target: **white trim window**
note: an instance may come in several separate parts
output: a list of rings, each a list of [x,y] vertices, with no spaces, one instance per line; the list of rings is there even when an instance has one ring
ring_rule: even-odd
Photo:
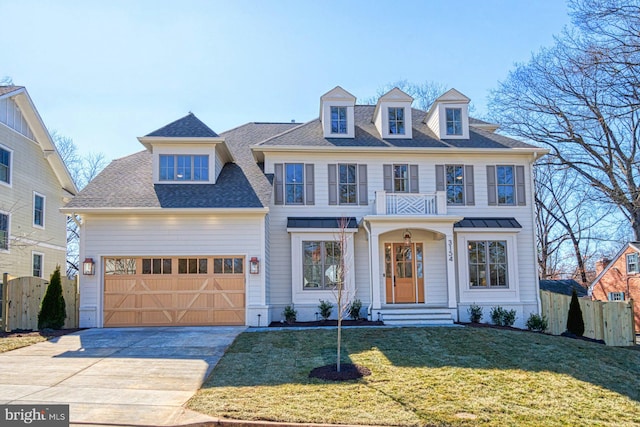
[[[639,273],[638,254],[639,253],[632,253],[626,255],[627,274],[635,274]]]
[[[508,273],[507,240],[468,240],[468,247],[469,273],[469,286],[472,288],[508,288]]]
[[[608,295],[608,300],[611,301],[624,301],[625,299],[625,293],[623,292],[609,292]]]
[[[445,165],[445,171],[447,202],[448,205],[465,205],[465,190],[464,169],[464,165]]]
[[[33,203],[33,227],[45,228],[45,200],[46,202],[45,196],[38,193],[34,192]]]
[[[0,182],[5,183],[3,184],[11,185],[11,178],[12,152],[4,148],[0,147]]]
[[[446,135],[463,135],[462,118],[462,108],[445,108],[446,122]]]
[[[339,204],[351,204],[353,205],[358,204],[358,195],[357,164],[338,164],[338,186]]]
[[[347,106],[331,106],[331,134],[348,134],[347,117]]]
[[[10,216],[6,213],[0,212],[0,250],[5,251],[9,251],[9,236]]]
[[[341,265],[342,253],[340,242],[336,241],[302,241],[303,259],[303,290],[330,290],[335,289],[342,279]]]
[[[393,192],[398,193],[405,193],[409,192],[409,164],[393,164]]]
[[[515,178],[515,168],[511,165],[498,165],[496,168],[497,181],[496,179],[497,193],[497,199],[498,205],[516,205]]]
[[[284,184],[285,190],[285,199],[286,204],[298,204],[303,205],[305,202],[304,195],[305,191],[304,170],[304,164],[300,163],[287,163],[285,166],[285,180]]]
[[[402,107],[388,107],[388,118],[389,134],[394,135],[405,135],[405,109]]]
[[[209,155],[163,155],[162,153],[159,157],[159,177],[160,181],[209,181]]]
[[[32,252],[32,274],[34,277],[38,277],[42,278],[43,276],[44,254],[36,252]]]

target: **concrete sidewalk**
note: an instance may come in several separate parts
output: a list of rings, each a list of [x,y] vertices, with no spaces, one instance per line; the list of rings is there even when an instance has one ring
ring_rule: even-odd
[[[199,388],[234,339],[245,327],[167,327],[153,328],[90,329],[5,353],[0,354],[0,404],[70,404],[71,425],[150,425],[165,426],[204,423],[215,419],[184,409],[183,405]]]

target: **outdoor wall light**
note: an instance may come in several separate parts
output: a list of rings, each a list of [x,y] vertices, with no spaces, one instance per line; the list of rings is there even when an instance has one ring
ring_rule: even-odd
[[[411,246],[412,241],[411,240],[411,236],[412,238],[410,231],[407,229],[406,229],[403,235],[404,242],[404,246],[408,247]]]
[[[95,264],[93,259],[88,257],[83,261],[83,274],[86,275],[94,275],[95,273]]]
[[[259,261],[257,257],[252,257],[250,260],[250,274],[259,274]]]

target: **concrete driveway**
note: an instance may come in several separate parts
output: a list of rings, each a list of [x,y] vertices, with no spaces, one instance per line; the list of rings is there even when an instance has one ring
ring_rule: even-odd
[[[70,424],[117,425],[177,425],[211,421],[209,417],[184,409],[183,405],[199,388],[227,348],[246,327],[175,327],[171,328],[141,328],[89,329],[23,348],[0,354],[0,403],[21,404],[70,404]]]

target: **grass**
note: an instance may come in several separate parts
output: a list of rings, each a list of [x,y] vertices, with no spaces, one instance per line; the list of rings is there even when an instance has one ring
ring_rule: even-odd
[[[316,330],[243,333],[232,345],[201,389],[188,403],[189,408],[212,416],[236,419],[310,423],[352,423],[403,426],[493,426],[516,425],[530,426],[553,425],[640,425],[640,352],[583,341],[532,333],[484,328],[364,328],[343,330],[344,361],[363,365],[371,369],[372,375],[359,380],[337,383],[308,378],[308,373],[315,367],[335,362],[336,330]]]

